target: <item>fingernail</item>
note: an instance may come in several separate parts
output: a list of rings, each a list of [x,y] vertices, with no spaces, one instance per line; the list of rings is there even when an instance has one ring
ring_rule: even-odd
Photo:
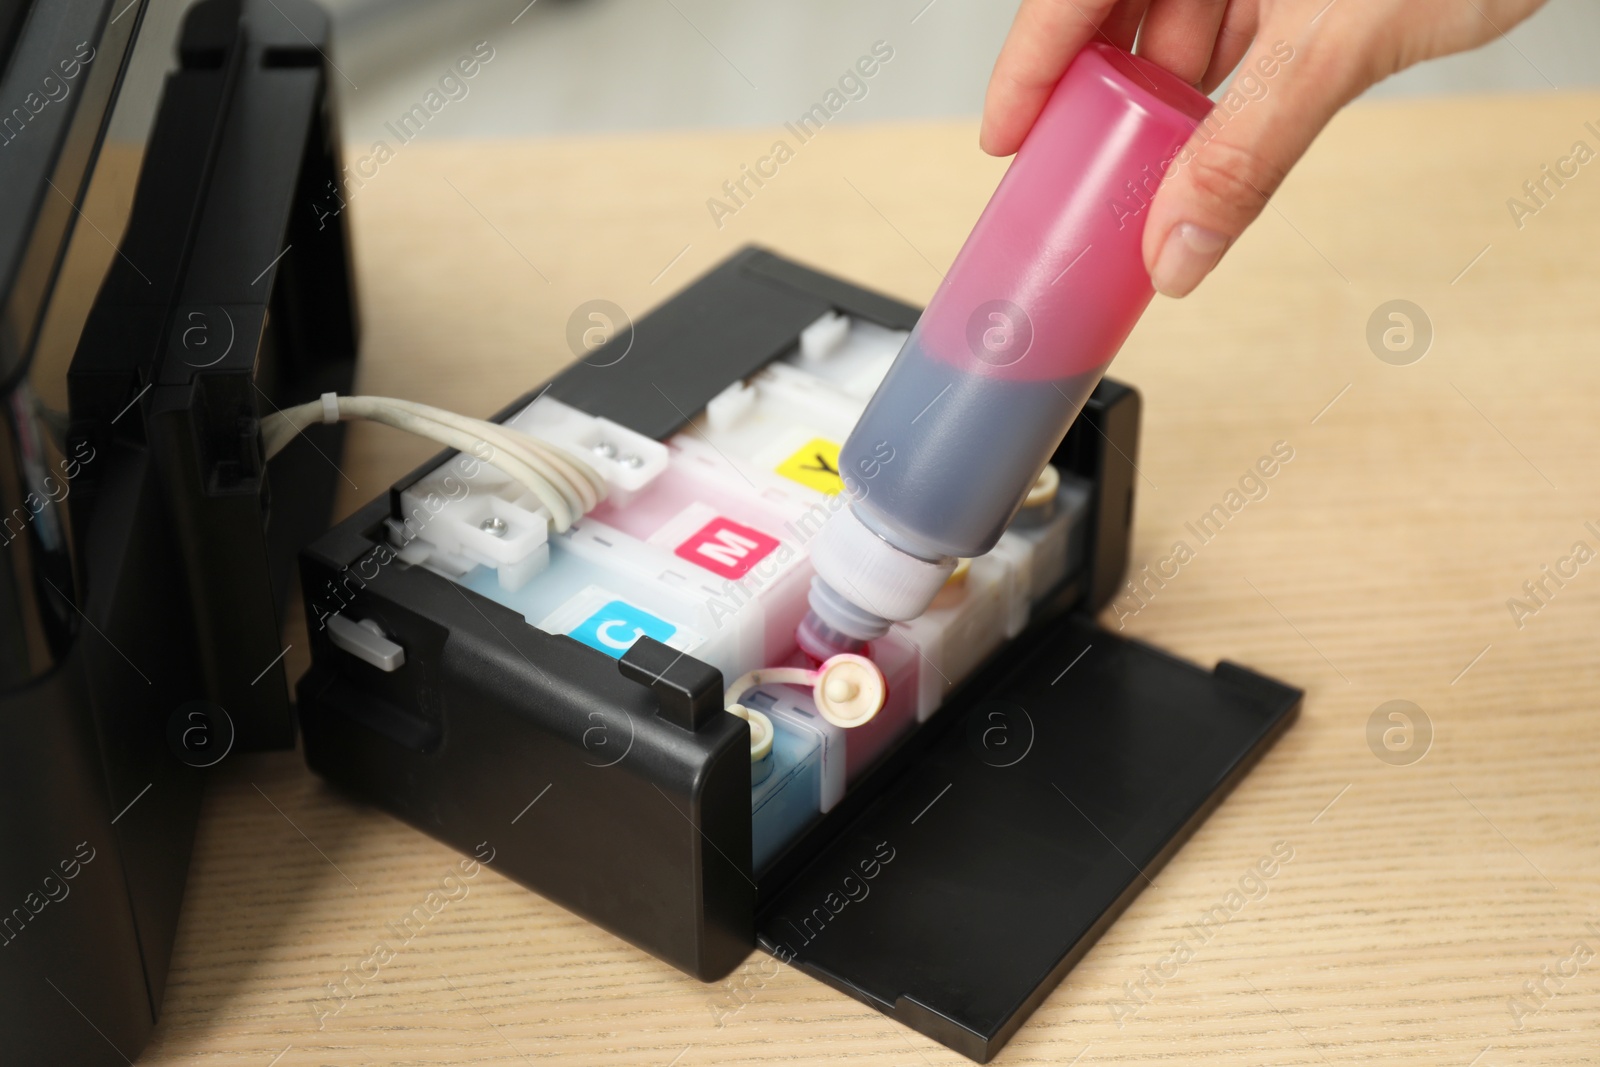
[[[1227,237],[1191,223],[1181,223],[1171,230],[1158,256],[1151,275],[1153,287],[1167,297],[1182,297],[1190,293],[1217,264],[1228,244]]]

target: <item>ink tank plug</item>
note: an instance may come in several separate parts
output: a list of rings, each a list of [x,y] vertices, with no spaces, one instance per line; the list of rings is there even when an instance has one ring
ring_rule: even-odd
[[[869,658],[849,653],[831,655],[815,669],[799,667],[769,667],[750,672],[740,677],[726,690],[725,703],[726,708],[753,722],[751,710],[739,702],[751,690],[764,685],[781,684],[795,685],[810,689],[815,708],[827,722],[845,729],[857,727],[871,720],[883,707],[887,698],[887,684],[882,672]]]
[[[980,556],[996,544],[1154,293],[1140,249],[1146,212],[1163,176],[1212,107],[1208,98],[1161,67],[1106,44],[1087,45],[1063,75],[956,259],[842,449],[839,466],[850,500],[824,526],[810,552],[816,574],[796,641],[814,659],[859,650],[896,623],[924,613],[961,558]]]

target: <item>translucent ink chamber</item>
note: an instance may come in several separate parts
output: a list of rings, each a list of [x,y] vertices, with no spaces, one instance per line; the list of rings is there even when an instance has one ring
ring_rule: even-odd
[[[849,504],[838,461],[844,442],[906,341],[906,333],[829,312],[803,334],[798,349],[725,390],[679,434],[658,443],[543,396],[508,420],[592,463],[609,484],[606,499],[562,533],[549,526],[549,515],[492,467],[459,455],[409,486],[389,533],[404,563],[429,568],[519,613],[527,624],[617,658],[645,635],[719,669],[726,685],[752,671],[778,666],[815,667],[795,638],[816,576],[810,554],[826,524]],[[1032,606],[1082,564],[1088,483],[1052,471],[1037,506],[1023,509],[993,547],[955,575],[922,618],[890,628],[864,649],[884,680],[882,709],[862,724],[846,728],[828,722],[802,684],[763,684],[740,699],[770,733],[751,765],[752,848],[756,872],[762,871],[824,814],[1027,621]]]

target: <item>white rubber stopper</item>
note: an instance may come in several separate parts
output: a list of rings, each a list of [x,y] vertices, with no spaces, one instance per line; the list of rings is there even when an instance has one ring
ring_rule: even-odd
[[[821,665],[813,690],[814,701],[821,715],[830,723],[845,728],[859,726],[871,720],[883,707],[887,694],[886,682],[880,670],[871,660],[856,654],[840,654],[830,658]]]
[[[761,711],[749,708],[741,704],[733,704],[726,707],[728,712],[747,721],[750,727],[752,764],[763,759],[771,752],[774,736],[774,730],[770,719]]]
[[[1035,483],[1024,499],[1022,507],[1033,508],[1047,504],[1055,499],[1060,488],[1060,474],[1053,465],[1046,464]]]

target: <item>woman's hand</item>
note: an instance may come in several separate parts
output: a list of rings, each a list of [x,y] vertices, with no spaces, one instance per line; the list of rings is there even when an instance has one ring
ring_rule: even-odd
[[[1423,60],[1470,49],[1492,40],[1538,9],[1545,0],[1023,0],[989,83],[980,140],[983,150],[999,156],[1015,153],[1068,64],[1085,44],[1097,38],[1130,49],[1137,35],[1139,53],[1209,93],[1245,59],[1250,65],[1291,52],[1259,95],[1197,132],[1156,195],[1143,235],[1143,254],[1155,288],[1168,296],[1186,296],[1215,266],[1224,252],[1262,210],[1287,173],[1338,109],[1380,79]]]

